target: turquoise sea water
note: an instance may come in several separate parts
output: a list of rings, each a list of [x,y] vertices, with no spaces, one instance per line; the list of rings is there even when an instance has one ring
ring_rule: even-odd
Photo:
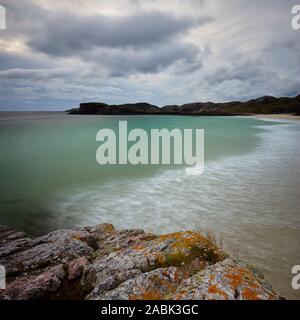
[[[118,228],[141,228],[149,232],[162,233],[189,229],[213,232],[223,243],[224,249],[261,269],[279,292],[289,298],[300,298],[300,294],[291,288],[291,267],[300,263],[300,121],[264,121],[250,118],[228,117],[114,116],[70,116],[63,113],[0,113],[0,223],[37,235],[60,228],[91,225],[102,223],[112,223]],[[96,132],[102,128],[118,128],[118,120],[127,120],[130,128],[141,128],[148,130],[155,128],[196,128],[205,129],[205,170],[202,176],[187,176],[183,167],[161,166],[99,166],[96,161],[96,150],[99,144],[96,140]]]

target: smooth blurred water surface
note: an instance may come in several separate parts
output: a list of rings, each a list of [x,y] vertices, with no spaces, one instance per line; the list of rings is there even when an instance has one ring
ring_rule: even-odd
[[[300,263],[300,121],[276,121],[269,122],[251,118],[225,117],[114,116],[70,116],[63,113],[0,113],[0,224],[9,225],[34,235],[38,235],[59,228],[111,223],[118,228],[142,228],[147,231],[161,233],[190,229],[213,232],[222,240],[225,250],[255,265],[265,273],[266,277],[282,295],[291,298],[300,298],[300,293],[291,288],[291,267]],[[205,173],[200,176],[187,176],[183,167],[161,166],[99,166],[96,161],[96,150],[99,144],[96,140],[96,132],[102,128],[118,128],[118,120],[128,120],[129,129],[142,128],[148,131],[154,128],[205,128]]]

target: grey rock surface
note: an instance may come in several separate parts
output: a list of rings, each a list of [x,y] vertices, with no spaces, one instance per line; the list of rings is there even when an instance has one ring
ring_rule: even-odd
[[[98,226],[72,230],[68,229],[55,231],[43,236],[33,239],[23,233],[0,225],[0,265],[5,266],[7,279],[7,289],[0,291],[0,299],[34,300],[39,299],[55,300],[60,299],[122,300],[185,299],[280,299],[268,283],[264,281],[256,270],[243,262],[231,259],[223,252],[209,239],[196,232],[188,231],[158,236],[146,233],[142,230],[116,230],[112,225],[104,224]]]

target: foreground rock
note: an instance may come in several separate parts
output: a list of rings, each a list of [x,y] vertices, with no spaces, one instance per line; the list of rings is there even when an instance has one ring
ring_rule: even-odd
[[[6,268],[7,282],[7,289],[0,291],[0,299],[52,299],[135,300],[170,299],[174,300],[189,299],[228,299],[233,300],[252,299],[280,299],[269,284],[265,282],[257,271],[243,262],[231,259],[214,245],[212,241],[198,233],[189,231],[159,236],[146,233],[141,230],[130,230],[118,231],[111,225],[104,224],[94,228],[90,227],[73,230],[60,230],[32,240],[26,234],[4,227],[0,227],[0,264]]]

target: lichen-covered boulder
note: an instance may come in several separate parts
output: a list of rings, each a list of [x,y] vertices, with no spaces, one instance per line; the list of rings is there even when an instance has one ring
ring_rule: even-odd
[[[154,239],[156,236],[148,234],[141,230],[129,230],[117,231],[112,225],[106,224],[98,226],[72,230],[68,229],[55,231],[35,239],[31,239],[25,234],[0,225],[0,265],[4,266],[6,270],[7,282],[7,289],[0,292],[0,299],[83,299],[87,291],[87,287],[84,282],[81,282],[82,275],[96,257],[106,256],[113,252],[117,252],[126,249],[131,245],[139,244],[140,242]]]
[[[94,238],[97,244],[97,258],[109,255],[110,253],[126,249],[134,245],[157,238],[158,237],[152,234],[146,233],[142,230],[123,230],[119,231],[114,229],[112,225],[105,224],[95,227],[97,228],[86,228]]]
[[[276,300],[281,298],[273,291],[271,286],[261,278],[259,273],[254,269],[243,262],[231,259],[228,259],[209,267],[201,272],[199,272],[187,279],[179,286],[175,294],[170,298],[177,300]]]
[[[125,281],[155,269],[169,267],[179,267],[184,268],[186,272],[191,273],[193,269],[200,270],[210,264],[214,263],[223,259],[224,255],[210,240],[195,232],[187,231],[164,235],[152,240],[134,244],[127,249],[112,253],[107,256],[96,259],[87,270],[83,280],[86,286],[92,290],[88,298],[91,299],[97,299],[106,292],[115,288]]]
[[[257,271],[243,262],[230,259],[209,239],[196,232],[188,231],[158,236],[146,233],[142,230],[116,230],[112,225],[104,224],[99,226],[70,230],[59,230],[35,239],[31,239],[25,234],[0,225],[0,265],[5,266],[7,278],[7,289],[0,291],[0,299],[20,299],[24,300],[41,299],[62,299],[121,300],[184,299],[225,299],[229,300],[242,299],[280,299],[269,284],[265,282]]]
[[[117,288],[97,297],[97,299],[102,300],[164,300],[169,298],[176,290],[178,286],[187,276],[187,274],[181,270],[175,267],[171,267],[169,268],[162,268],[151,271],[140,275],[132,279],[126,281],[119,286]]]

